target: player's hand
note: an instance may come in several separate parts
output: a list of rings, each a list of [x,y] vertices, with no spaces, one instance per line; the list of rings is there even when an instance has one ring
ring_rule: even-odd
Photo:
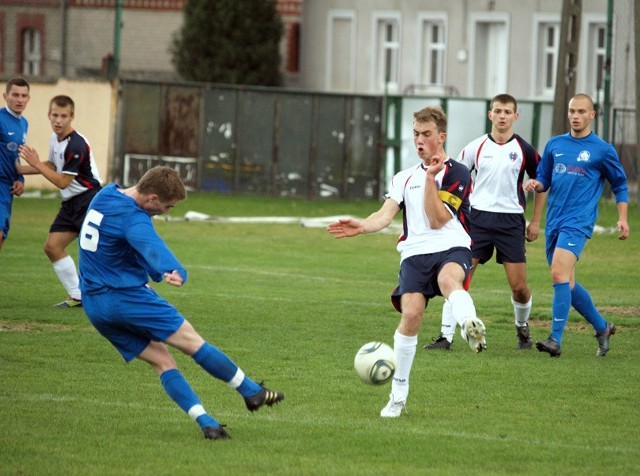
[[[538,238],[539,234],[539,223],[529,223],[526,228],[526,239],[528,242],[532,242],[536,240]]]
[[[37,152],[34,148],[29,146],[25,144],[19,147],[19,156],[21,160],[23,160],[33,167],[40,164],[40,160],[39,156]]]
[[[427,175],[430,175],[434,177],[445,168],[444,163],[446,159],[437,154],[432,156],[427,170]]]
[[[16,180],[13,184],[10,190],[11,194],[15,195],[16,196],[20,196],[23,194],[24,190],[24,184],[22,181]]]
[[[618,239],[622,240],[626,240],[629,237],[630,231],[627,221],[621,220],[620,219],[617,223],[617,229],[619,233],[618,238]]]
[[[353,218],[348,218],[344,219],[341,219],[328,225],[326,229],[330,234],[334,235],[335,238],[338,239],[346,237],[351,237],[355,236],[364,232],[361,221]]]
[[[523,189],[526,192],[542,192],[543,188],[542,184],[538,181],[534,179],[530,179],[524,184]]]
[[[164,280],[169,284],[174,286],[179,287],[183,284],[183,280],[181,275],[179,274],[177,270],[175,270],[170,273],[164,273]]]

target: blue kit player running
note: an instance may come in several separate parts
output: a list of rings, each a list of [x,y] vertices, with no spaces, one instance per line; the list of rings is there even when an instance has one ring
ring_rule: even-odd
[[[630,231],[627,220],[628,200],[628,188],[626,176],[614,147],[591,132],[591,122],[596,115],[592,99],[584,94],[578,94],[569,101],[568,114],[571,132],[549,139],[537,170],[537,178],[529,180],[525,186],[525,191],[548,192],[547,218],[545,227],[547,260],[550,266],[554,291],[552,305],[551,334],[547,340],[536,342],[537,349],[554,357],[560,357],[563,332],[572,306],[595,328],[598,345],[597,356],[603,357],[608,353],[610,337],[616,330],[615,325],[606,321],[596,308],[588,291],[575,280],[576,265],[587,242],[592,235],[598,212],[598,202],[602,194],[605,178],[611,185],[611,190],[615,197],[618,213],[617,227],[620,241],[627,239]]]
[[[6,102],[6,107],[0,109],[0,250],[9,233],[13,196],[20,196],[24,190],[24,177],[18,173],[16,167],[19,154],[19,147],[26,142],[28,127],[28,121],[22,116],[30,98],[30,87],[28,82],[22,78],[13,78],[7,82],[3,98]]]
[[[215,378],[221,380],[241,394],[249,411],[254,411],[265,405],[270,406],[283,400],[285,395],[266,388],[247,377],[240,368],[218,349],[204,340],[176,309],[147,285],[149,279],[179,287],[187,280],[187,272],[156,232],[152,224],[151,216],[168,212],[176,203],[186,197],[184,186],[176,172],[168,167],[156,167],[146,172],[135,186],[124,189],[114,184],[106,186],[92,200],[79,236],[80,249],[79,256],[80,280],[84,309],[92,324],[121,354],[127,362],[137,358],[148,363],[159,375],[162,386],[171,399],[199,425],[206,439],[225,439],[230,437],[223,426],[213,416],[206,412],[200,400],[180,371],[165,344],[169,345],[192,357],[194,361]]]

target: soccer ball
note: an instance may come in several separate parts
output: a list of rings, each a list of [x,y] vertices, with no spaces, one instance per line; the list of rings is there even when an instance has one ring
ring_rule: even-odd
[[[388,345],[382,342],[373,341],[362,346],[358,351],[354,360],[354,367],[357,375],[364,383],[374,385],[381,385],[387,382],[392,378],[395,371],[396,363],[394,350]]]

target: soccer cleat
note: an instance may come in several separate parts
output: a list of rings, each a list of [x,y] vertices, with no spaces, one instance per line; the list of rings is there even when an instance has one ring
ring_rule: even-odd
[[[256,395],[249,397],[245,397],[244,399],[247,409],[252,412],[256,411],[264,405],[271,406],[283,400],[284,396],[282,393],[274,391],[264,387],[263,388],[261,383],[261,389]]]
[[[609,349],[609,344],[610,336],[616,333],[616,327],[613,323],[607,322],[607,326],[605,330],[595,335],[598,342],[599,346],[597,353],[597,357],[605,357]]]
[[[536,341],[536,348],[541,352],[545,352],[549,353],[550,357],[561,357],[561,348],[555,339],[550,337],[545,341]]]
[[[224,425],[219,427],[207,427],[203,429],[204,438],[213,440],[222,439],[231,439],[231,436],[225,431]]]
[[[448,351],[453,349],[453,342],[449,342],[446,337],[445,338],[442,333],[436,338],[433,338],[431,343],[425,345],[422,347],[426,350],[444,350]]]
[[[55,308],[63,308],[82,307],[82,301],[80,300],[69,297],[68,299],[59,303],[54,305]]]
[[[402,412],[405,411],[406,413],[406,401],[395,401],[393,394],[390,394],[390,398],[388,404],[380,411],[380,416],[386,418],[395,418],[400,417]]]
[[[464,340],[467,341],[471,349],[478,353],[486,349],[486,330],[482,321],[475,317],[466,320],[461,327],[461,335]]]
[[[530,335],[528,324],[523,325],[525,326],[516,326],[518,342],[518,349],[532,349],[532,341]]]

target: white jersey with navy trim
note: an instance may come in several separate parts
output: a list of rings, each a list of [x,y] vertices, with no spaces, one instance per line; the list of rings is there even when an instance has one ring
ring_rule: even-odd
[[[453,218],[442,227],[437,229],[431,228],[424,207],[424,193],[427,168],[422,163],[397,173],[393,178],[385,198],[395,200],[403,211],[403,233],[398,239],[397,249],[401,256],[401,261],[411,256],[434,253],[447,250],[456,247],[470,248],[471,240],[466,230],[469,210],[470,174],[468,170],[460,164],[448,158],[445,162],[445,169],[436,175],[436,180],[440,197],[446,205]]]
[[[470,170],[476,172],[470,200],[472,208],[479,210],[500,213],[516,213],[523,214],[526,206],[526,197],[523,190],[523,183],[525,172],[531,178],[537,178],[536,170],[541,157],[534,148],[516,133],[505,143],[497,143],[490,134],[486,134],[469,143],[458,156],[457,161],[463,164]]]
[[[57,135],[53,133],[50,139],[49,158],[49,162],[53,163],[58,173],[73,175],[75,177],[66,188],[59,190],[63,201],[65,201],[73,197],[92,189],[100,189],[102,181],[100,177],[98,168],[92,150],[88,141],[83,135],[74,130],[61,141],[58,141]]]

